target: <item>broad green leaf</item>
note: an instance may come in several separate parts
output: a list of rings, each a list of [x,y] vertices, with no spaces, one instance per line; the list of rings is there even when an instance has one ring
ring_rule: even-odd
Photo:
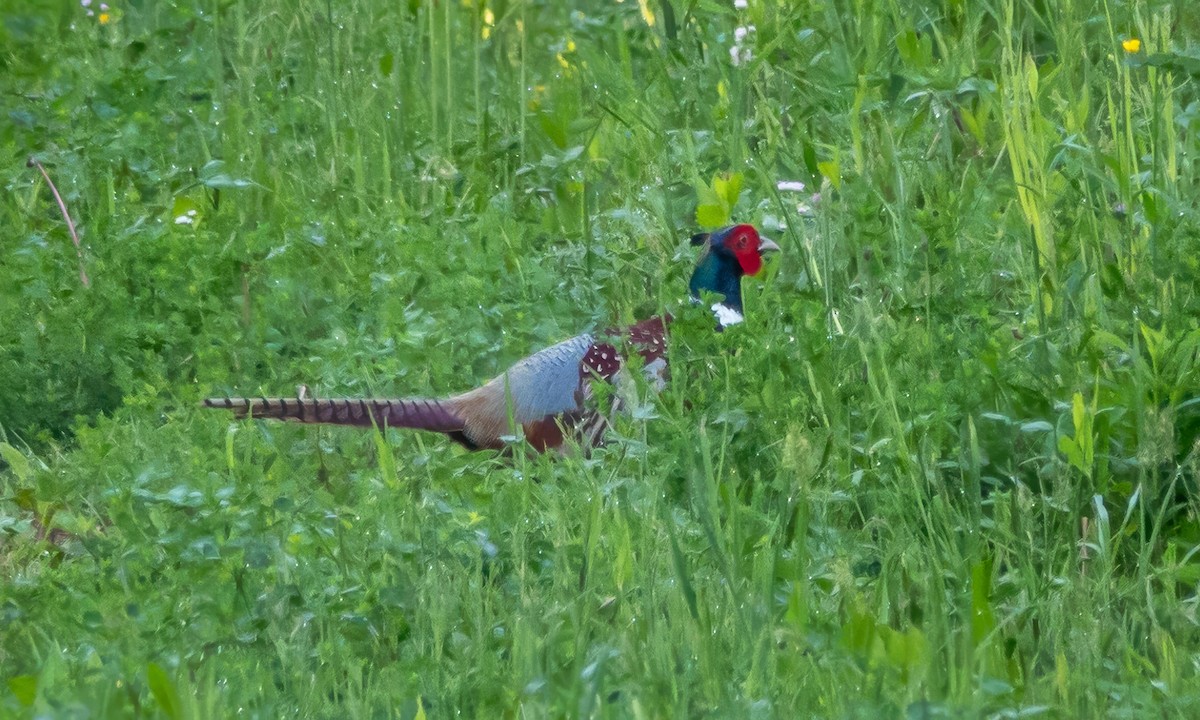
[[[1055,667],[1055,686],[1061,699],[1065,700],[1069,697],[1070,677],[1070,672],[1068,662],[1064,652],[1060,651],[1056,654]]]
[[[1150,356],[1152,364],[1157,365],[1163,357],[1163,348],[1167,344],[1166,337],[1166,332],[1162,330],[1156,330],[1143,322],[1139,322],[1139,327],[1142,335],[1145,341],[1147,352]]]
[[[837,160],[821,161],[816,164],[821,175],[829,181],[835,189],[841,189],[840,163]]]
[[[1024,68],[1025,72],[1026,88],[1031,98],[1038,98],[1038,92],[1039,76],[1037,66],[1031,56],[1026,55],[1024,59]]]
[[[913,676],[921,676],[928,664],[928,643],[923,633],[916,626],[902,632],[886,627],[881,627],[887,659],[892,666],[900,670],[903,679],[907,681]]]
[[[161,666],[151,661],[147,666],[147,681],[152,694],[164,714],[173,720],[178,720],[181,716],[181,708],[176,687]]]
[[[1059,436],[1058,448],[1066,457],[1069,464],[1077,469],[1086,473],[1083,454],[1078,444],[1075,439],[1067,436]]]
[[[1085,404],[1082,393],[1077,392],[1073,394],[1072,405],[1072,417],[1074,425],[1074,436],[1072,441],[1078,452],[1078,463],[1075,467],[1090,477],[1092,471],[1094,459],[1092,425],[1092,418]]]
[[[10,467],[12,471],[22,483],[27,482],[32,474],[32,469],[29,460],[17,449],[9,444],[4,442],[0,442],[0,459],[3,459]]]
[[[32,706],[36,699],[38,683],[38,677],[31,675],[18,675],[8,679],[8,686],[10,690],[20,703],[27,707]]]
[[[920,67],[923,65],[920,53],[920,47],[918,38],[914,30],[910,28],[902,31],[898,33],[895,39],[896,48],[902,60],[906,63],[915,67]]]
[[[699,205],[697,209],[696,217],[698,225],[707,229],[722,227],[728,224],[730,219],[728,211],[723,207],[719,205]]]
[[[732,211],[739,199],[743,182],[743,175],[739,172],[724,174],[718,174],[713,181],[713,189],[724,205],[727,211]]]
[[[991,604],[991,564],[983,560],[974,564],[971,569],[971,591],[972,613],[971,627],[973,641],[978,646],[996,627],[995,617]]]
[[[865,659],[869,660],[879,635],[874,618],[868,612],[858,609],[854,609],[847,620],[842,626],[842,642],[849,650]]]
[[[1085,429],[1086,411],[1082,394],[1078,392],[1073,394],[1072,405],[1072,417],[1075,436],[1076,440]]]
[[[171,214],[173,224],[195,228],[199,225],[202,218],[202,214],[199,206],[196,202],[185,196],[177,196],[174,201]]]

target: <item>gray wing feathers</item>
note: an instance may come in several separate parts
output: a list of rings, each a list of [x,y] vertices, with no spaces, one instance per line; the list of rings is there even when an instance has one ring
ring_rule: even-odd
[[[473,438],[489,437],[508,433],[509,403],[511,397],[513,420],[520,424],[538,421],[548,416],[571,411],[579,408],[580,363],[593,342],[592,335],[577,336],[544,349],[518,362],[483,386],[449,399],[446,404],[467,420],[466,433]]]
[[[539,420],[548,415],[554,415],[579,409],[580,365],[589,348],[593,345],[594,339],[591,335],[583,334],[549,347],[522,360],[491,382],[503,384],[507,378],[507,392],[512,398],[515,418],[521,423]]]

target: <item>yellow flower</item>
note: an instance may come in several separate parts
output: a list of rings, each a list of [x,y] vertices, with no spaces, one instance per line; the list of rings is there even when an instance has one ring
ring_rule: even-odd
[[[495,17],[493,12],[490,7],[485,7],[483,15],[483,25],[481,33],[483,39],[488,39],[490,36],[495,23]]]
[[[647,26],[652,27],[655,25],[655,16],[651,8],[649,7],[648,0],[638,0],[639,9],[643,19]]]
[[[571,69],[571,63],[566,56],[575,52],[576,46],[573,40],[568,38],[563,45],[563,49],[555,54],[559,64],[565,69]]]
[[[111,18],[110,14],[102,12],[98,16],[98,20],[101,25],[105,25],[109,23]]]
[[[1137,38],[1132,38],[1122,42],[1123,49],[1128,53],[1136,53],[1140,51],[1141,47],[1141,41]]]

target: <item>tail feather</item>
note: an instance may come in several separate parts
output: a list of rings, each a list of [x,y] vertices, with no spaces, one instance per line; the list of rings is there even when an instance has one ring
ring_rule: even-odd
[[[364,427],[372,426],[429,430],[453,435],[463,432],[465,421],[442,401],[426,399],[276,398],[226,398],[205,398],[203,407],[232,411],[237,418],[247,417]]]

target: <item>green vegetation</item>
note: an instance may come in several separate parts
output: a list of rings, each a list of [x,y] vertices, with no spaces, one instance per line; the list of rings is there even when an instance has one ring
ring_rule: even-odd
[[[0,228],[0,715],[19,717],[861,717],[1196,717],[1200,712],[1200,495],[1200,296],[1200,15],[1186,3],[1109,0],[801,1],[597,0],[572,9],[551,0],[120,2],[82,4],[24,0],[0,16]],[[672,386],[618,421],[611,444],[585,459],[466,454],[437,436],[238,422],[196,407],[204,395],[279,393],[422,395],[464,390],[531,351],[579,332],[678,306],[692,265],[691,231],[730,219],[757,223],[785,248],[746,288],[748,323],[716,336],[701,311],[672,334]],[[42,163],[79,226],[81,260],[48,184],[29,157]]]

